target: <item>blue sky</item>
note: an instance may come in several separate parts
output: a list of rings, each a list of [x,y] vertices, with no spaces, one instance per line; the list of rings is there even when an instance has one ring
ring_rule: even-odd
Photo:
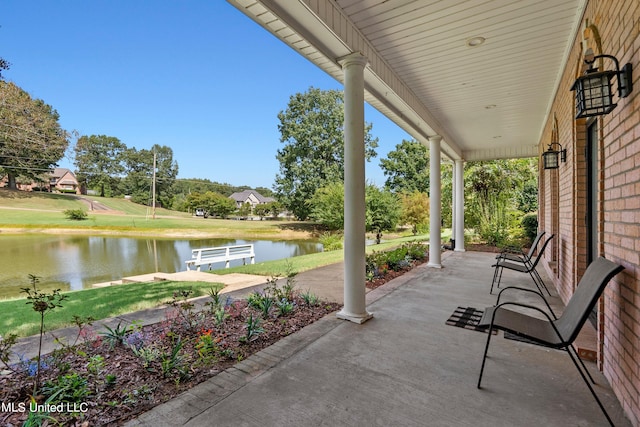
[[[276,152],[281,146],[277,114],[286,108],[291,95],[305,91],[311,86],[322,89],[343,89],[340,84],[223,0],[161,1],[87,0],[3,0],[0,4],[0,56],[13,64],[3,75],[36,98],[42,99],[58,111],[62,127],[84,135],[101,134],[117,137],[129,147],[141,149],[157,144],[171,147],[179,166],[179,178],[201,178],[238,185],[271,187],[279,168]],[[367,104],[364,119],[373,124],[372,135],[379,138],[378,157],[366,165],[367,180],[381,186],[385,181],[378,161],[409,135]],[[69,159],[64,159],[59,166],[73,168]]]

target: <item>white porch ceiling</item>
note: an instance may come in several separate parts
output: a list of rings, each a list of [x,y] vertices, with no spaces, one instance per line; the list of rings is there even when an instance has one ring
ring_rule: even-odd
[[[579,28],[586,0],[227,0],[233,5],[342,83],[343,73],[337,60],[358,50],[369,59],[365,73],[365,99],[419,141],[427,143],[427,137],[437,134],[443,136],[443,153],[451,159],[478,160],[537,156],[540,136],[572,43]],[[484,37],[485,43],[471,48],[466,42],[475,37]]]

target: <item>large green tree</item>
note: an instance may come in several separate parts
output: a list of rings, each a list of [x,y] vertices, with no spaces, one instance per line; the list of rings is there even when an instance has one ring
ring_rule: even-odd
[[[21,176],[31,180],[55,167],[64,154],[69,144],[69,134],[58,124],[59,116],[55,109],[40,99],[32,99],[29,94],[11,82],[0,81],[0,174],[8,175],[8,186],[12,189],[16,189],[16,177]]]
[[[74,149],[75,153],[75,165],[77,169],[76,174],[78,181],[88,187],[100,189],[100,196],[105,197],[105,187],[111,188],[115,183],[115,179],[123,173],[125,169],[124,164],[124,154],[127,149],[126,145],[117,138],[104,135],[92,135],[90,136],[83,136],[79,138]]]
[[[386,178],[385,187],[396,193],[406,192],[410,193],[416,191],[424,193],[428,193],[429,189],[429,151],[424,145],[414,140],[408,141],[404,139],[401,143],[396,145],[395,150],[388,153],[387,158],[381,159],[380,165]]]
[[[290,97],[288,108],[278,114],[279,123],[278,128],[281,134],[281,142],[286,145],[277,152],[276,157],[280,164],[279,172],[276,176],[274,188],[278,200],[299,219],[307,219],[311,212],[308,202],[313,196],[317,189],[334,182],[344,181],[344,96],[342,91],[332,90],[321,90],[313,87],[304,93],[298,93]],[[365,156],[367,161],[376,156],[377,138],[373,138],[370,133],[372,126],[368,123],[365,127]]]
[[[192,193],[187,196],[187,203],[191,211],[195,211],[197,209],[204,209],[206,213],[206,216],[212,215],[213,216],[218,216],[225,218],[236,210],[235,201],[229,198],[229,197],[213,191],[208,191],[204,193]]]
[[[122,180],[121,187],[122,193],[131,195],[133,202],[149,205],[153,197],[152,191],[154,152],[156,156],[156,186],[156,201],[161,205],[167,207],[172,206],[174,194],[172,188],[178,173],[178,164],[173,159],[173,152],[171,148],[166,146],[155,145],[149,150],[144,149],[138,150],[134,148],[128,149],[123,153],[125,165],[125,171],[126,177]]]
[[[387,190],[383,190],[371,184],[366,185],[366,231],[376,232],[377,236],[381,236],[382,231],[396,229],[401,213],[399,200],[396,195]],[[333,182],[318,189],[309,203],[313,219],[332,230],[342,230],[344,226],[344,185],[340,182]]]

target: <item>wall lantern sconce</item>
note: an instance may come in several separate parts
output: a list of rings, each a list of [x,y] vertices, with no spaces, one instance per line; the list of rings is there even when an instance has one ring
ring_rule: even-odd
[[[580,77],[576,80],[571,88],[572,91],[576,91],[575,99],[577,112],[575,118],[581,118],[608,114],[615,108],[617,104],[613,103],[613,95],[611,87],[611,79],[615,76],[617,76],[619,98],[627,97],[632,92],[632,66],[629,62],[620,70],[619,63],[616,57],[604,54],[600,55],[594,55],[592,49],[588,49],[585,54],[585,63],[589,66],[584,75]],[[615,70],[601,71],[593,67],[593,63],[600,58],[607,58],[612,60],[615,64]]]
[[[562,148],[561,143],[553,142],[548,145],[548,149],[542,154],[543,162],[544,169],[559,169],[559,161],[566,162],[566,149]],[[552,146],[557,146],[561,149],[555,151]]]

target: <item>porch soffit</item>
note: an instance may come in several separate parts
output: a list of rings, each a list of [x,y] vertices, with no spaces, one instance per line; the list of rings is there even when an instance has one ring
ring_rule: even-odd
[[[579,28],[586,0],[252,0],[227,0],[234,6],[340,82],[344,82],[342,70],[336,60],[353,52],[361,52],[369,61],[365,74],[365,100],[423,144],[428,144],[427,138],[437,133],[443,137],[442,152],[449,159],[482,160],[537,156],[540,137],[574,38]],[[466,41],[479,36],[486,40],[481,46],[469,47]]]

